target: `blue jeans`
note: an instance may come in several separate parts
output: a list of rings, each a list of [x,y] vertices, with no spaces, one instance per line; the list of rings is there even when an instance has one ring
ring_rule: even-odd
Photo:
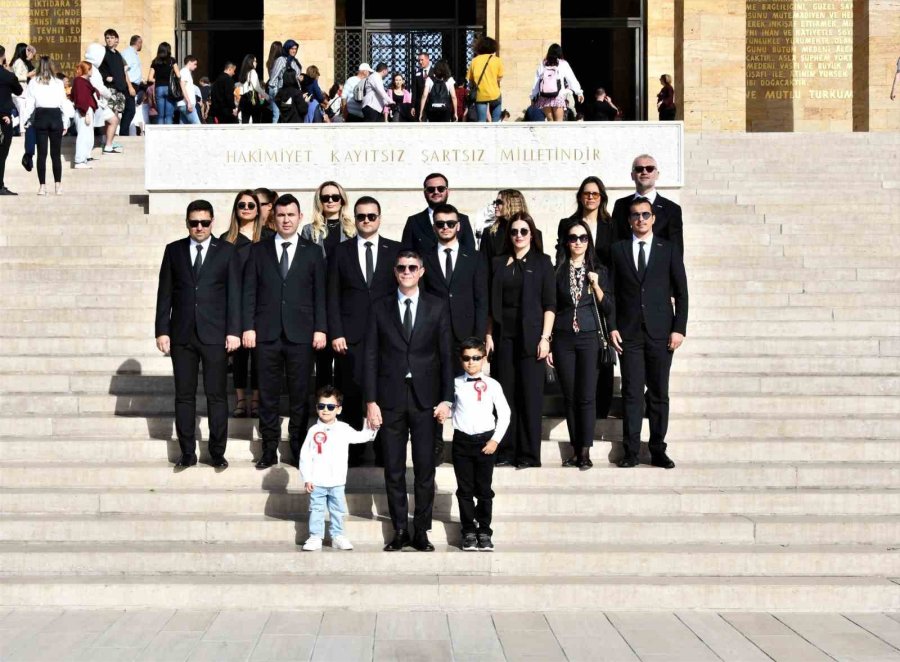
[[[200,119],[197,110],[198,110],[196,104],[191,112],[187,112],[187,106],[179,106],[180,116],[180,124],[200,124]]]
[[[168,97],[169,86],[165,85],[157,85],[155,89],[156,104],[158,115],[157,124],[172,124],[175,110],[175,105]]]
[[[502,97],[499,97],[497,100],[489,102],[479,102],[475,104],[477,122],[487,122],[487,118],[489,107],[492,120],[492,122],[499,122],[501,118],[502,106]]]
[[[269,102],[271,107],[272,117],[272,123],[275,124],[279,123],[280,114],[280,110],[279,106],[275,101],[275,96],[277,92],[274,87],[268,85],[268,92],[270,97]]]
[[[330,515],[330,531],[332,540],[343,534],[343,519],[347,511],[345,497],[345,486],[325,487],[316,486],[310,495],[309,535],[324,539],[325,525],[324,519],[326,504]]]

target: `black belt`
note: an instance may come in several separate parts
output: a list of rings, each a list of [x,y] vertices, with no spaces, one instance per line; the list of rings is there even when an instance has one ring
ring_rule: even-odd
[[[492,430],[472,435],[471,435],[459,430],[455,430],[453,438],[455,440],[459,439],[462,440],[477,442],[487,441],[492,440],[495,430]]]

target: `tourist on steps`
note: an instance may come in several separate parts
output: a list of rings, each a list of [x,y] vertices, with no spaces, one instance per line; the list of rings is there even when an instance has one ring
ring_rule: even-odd
[[[5,48],[0,46],[0,91],[0,195],[17,195],[5,186],[4,180],[6,163],[13,136],[13,114],[15,110],[15,98],[23,93],[23,89],[16,76],[6,66]]]
[[[41,56],[36,75],[29,83],[26,92],[25,117],[29,118],[36,131],[37,145],[37,171],[40,187],[37,195],[47,196],[46,181],[46,163],[49,149],[56,194],[61,195],[62,164],[61,149],[62,138],[73,115],[73,106],[67,97],[62,81],[56,78],[53,72],[53,64],[48,56]]]

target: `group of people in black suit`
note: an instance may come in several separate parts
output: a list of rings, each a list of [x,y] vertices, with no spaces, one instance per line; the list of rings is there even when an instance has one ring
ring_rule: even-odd
[[[308,383],[316,351],[329,345],[335,356],[334,377],[345,394],[342,418],[356,429],[366,424],[381,431],[374,443],[375,462],[383,467],[394,536],[385,549],[433,549],[426,535],[431,525],[435,470],[442,452],[442,422],[450,416],[458,346],[468,337],[484,338],[493,374],[502,386],[511,409],[510,427],[499,446],[496,463],[524,469],[541,465],[541,415],[546,362],[556,367],[565,399],[570,437],[575,453],[564,465],[589,468],[596,416],[607,415],[612,392],[612,367],[600,359],[607,339],[621,355],[625,451],[620,467],[636,466],[645,396],[650,425],[652,465],[674,467],[665,452],[669,365],[686,332],[687,296],[680,207],[654,191],[658,170],[651,156],[636,157],[632,172],[637,192],[617,201],[611,217],[606,210],[608,199],[602,180],[589,176],[578,189],[576,214],[559,222],[555,267],[531,216],[522,211],[496,221],[503,224],[502,244],[492,240],[493,256],[477,250],[470,220],[449,203],[449,181],[439,172],[427,176],[422,186],[428,208],[408,219],[400,243],[380,236],[381,206],[377,199],[364,195],[352,205],[356,234],[335,244],[329,254],[297,233],[304,215],[295,196],[282,194],[274,203],[275,234],[252,244],[244,260],[232,244],[211,238],[213,208],[205,201],[193,201],[187,210],[188,237],[167,246],[160,273],[156,326],[157,348],[172,355],[176,387],[176,427],[182,454],[176,466],[197,464],[194,423],[197,374],[202,362],[210,422],[210,452],[214,466],[226,468],[227,407],[225,393],[227,353],[241,346],[254,351],[259,373],[259,415],[263,449],[257,469],[275,465],[280,434],[278,409],[283,375],[288,376],[290,463],[295,464],[306,432]],[[406,478],[407,439],[411,441],[415,492],[414,534],[409,535]],[[364,460],[358,451],[349,458],[352,466]]]

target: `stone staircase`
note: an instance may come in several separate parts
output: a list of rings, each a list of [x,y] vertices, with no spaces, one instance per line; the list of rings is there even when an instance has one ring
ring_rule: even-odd
[[[250,421],[232,421],[226,472],[203,465],[178,473],[166,461],[176,457],[170,361],[156,352],[151,335],[158,263],[164,243],[184,235],[180,217],[144,214],[141,140],[126,140],[125,155],[101,158],[93,171],[64,171],[65,196],[36,198],[36,176],[20,170],[21,140],[10,155],[8,184],[21,197],[0,199],[0,535],[0,605],[317,608],[513,609],[886,611],[900,609],[900,348],[900,242],[894,228],[900,228],[900,136],[896,135],[777,135],[687,136],[687,187],[682,191],[692,308],[688,340],[673,364],[670,436],[676,470],[619,470],[601,460],[620,453],[620,421],[598,422],[595,469],[584,473],[558,468],[568,451],[564,421],[546,417],[541,470],[496,470],[496,553],[464,554],[453,546],[459,539],[452,467],[438,468],[434,554],[380,552],[389,528],[380,470],[351,469],[348,485],[350,553],[301,554],[295,543],[306,538],[307,500],[296,472],[285,465],[260,473],[250,463],[260,446]],[[400,236],[395,223],[384,234]]]

